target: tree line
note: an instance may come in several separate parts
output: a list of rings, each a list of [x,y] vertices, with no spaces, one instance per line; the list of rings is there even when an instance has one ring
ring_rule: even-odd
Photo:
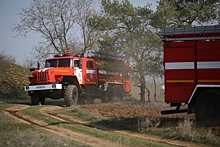
[[[163,48],[159,37],[157,34],[160,30],[168,27],[191,26],[198,25],[215,24],[219,24],[220,8],[220,4],[219,0],[161,0],[157,1],[157,7],[154,12],[151,8],[151,4],[147,3],[143,6],[135,6],[131,4],[129,0],[102,0],[98,1],[94,0],[33,0],[33,1],[28,8],[23,8],[20,14],[21,21],[17,24],[13,24],[13,30],[20,34],[25,36],[30,32],[34,32],[40,34],[42,38],[32,49],[32,56],[30,61],[31,65],[34,61],[44,59],[52,54],[60,53],[64,53],[65,49],[69,49],[75,53],[84,53],[85,51],[90,49],[97,50],[106,54],[111,54],[123,57],[123,60],[128,61],[131,67],[131,76],[136,86],[140,87],[140,97],[141,101],[145,101],[145,93],[148,93],[148,101],[150,92],[146,86],[146,79],[152,79],[156,91],[156,79],[163,78]],[[154,97],[156,98],[156,93],[154,93]]]

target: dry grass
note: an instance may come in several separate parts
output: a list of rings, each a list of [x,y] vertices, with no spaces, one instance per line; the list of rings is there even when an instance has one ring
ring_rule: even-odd
[[[186,119],[184,120],[179,122],[177,128],[177,137],[180,138],[187,137],[185,136],[193,137],[194,133],[193,132],[193,122],[188,119],[186,121]]]
[[[159,127],[160,125],[160,118],[146,118],[142,119],[144,118],[139,118],[137,123],[137,127],[139,131],[144,130],[148,128],[155,129]]]

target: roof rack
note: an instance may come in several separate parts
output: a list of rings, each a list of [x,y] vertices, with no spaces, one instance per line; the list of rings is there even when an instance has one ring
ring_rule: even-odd
[[[208,33],[220,33],[220,25],[217,25],[213,26],[201,26],[189,27],[185,27],[171,28],[167,28],[163,30],[160,33],[159,31],[159,36],[171,35],[184,34],[193,34]]]

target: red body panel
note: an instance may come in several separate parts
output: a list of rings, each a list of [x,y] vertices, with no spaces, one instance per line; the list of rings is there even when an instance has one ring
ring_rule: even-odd
[[[213,41],[197,41],[197,45],[196,43],[197,49],[197,60],[200,61],[220,61],[220,40],[215,40]]]
[[[169,103],[169,102],[178,103],[184,102],[185,104],[189,99],[189,98],[193,91],[196,83],[196,72],[194,68],[193,68],[195,65],[194,60],[195,62],[195,43],[194,41],[190,41],[188,42],[168,42],[164,43],[164,52],[165,72],[165,101]]]
[[[198,78],[198,84],[220,84],[220,45],[220,40],[214,40],[212,41],[198,41],[197,44],[197,62],[200,63],[197,68],[198,68],[197,72]]]
[[[195,48],[194,50],[195,43],[194,41],[190,41],[188,42],[168,42],[164,43],[164,61],[167,62],[193,62],[195,59]]]

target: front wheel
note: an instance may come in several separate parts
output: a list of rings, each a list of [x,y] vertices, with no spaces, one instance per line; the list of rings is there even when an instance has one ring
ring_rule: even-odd
[[[78,90],[77,86],[73,85],[67,85],[64,95],[65,103],[67,107],[70,107],[72,105],[77,105],[78,101]]]
[[[40,96],[40,101],[43,106],[45,102],[45,96],[43,95]]]
[[[33,93],[31,96],[31,105],[37,105],[41,102],[40,101],[39,93]]]
[[[195,107],[195,111],[197,123],[200,126],[220,126],[220,95],[218,91],[216,90],[205,90],[205,91],[201,93],[197,99]]]

